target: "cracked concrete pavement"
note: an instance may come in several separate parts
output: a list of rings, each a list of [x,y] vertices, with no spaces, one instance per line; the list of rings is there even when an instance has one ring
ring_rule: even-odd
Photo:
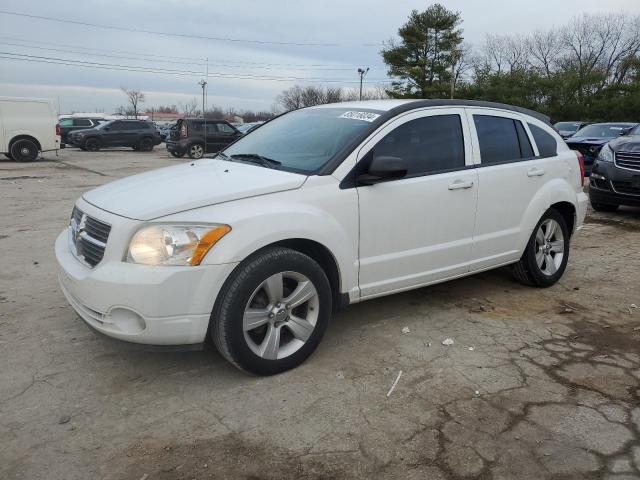
[[[296,370],[270,378],[249,377],[230,366],[213,350],[187,353],[155,353],[126,349],[94,336],[75,315],[57,288],[53,241],[66,225],[74,200],[85,190],[122,176],[178,162],[158,147],[150,154],[124,150],[93,153],[65,150],[29,165],[0,160],[0,366],[0,479],[46,479],[302,478],[495,479],[640,479],[640,210],[624,209],[614,214],[589,213],[585,227],[574,240],[568,269],[560,284],[545,290],[519,286],[504,269],[351,306],[334,318],[317,353]],[[385,396],[401,369],[404,373],[390,397]],[[445,338],[455,339],[452,346],[441,345]]]

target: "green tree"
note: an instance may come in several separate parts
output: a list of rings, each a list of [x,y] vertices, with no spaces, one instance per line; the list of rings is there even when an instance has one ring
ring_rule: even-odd
[[[407,21],[398,31],[400,41],[390,40],[381,52],[384,61],[387,65],[389,76],[397,78],[392,83],[389,95],[395,98],[411,97],[428,98],[449,97],[452,79],[452,72],[460,54],[463,39],[460,27],[462,20],[459,12],[451,11],[439,4],[429,6],[423,13],[413,9]]]

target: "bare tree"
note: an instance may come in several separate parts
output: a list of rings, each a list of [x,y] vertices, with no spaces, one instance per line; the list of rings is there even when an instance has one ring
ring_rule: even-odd
[[[198,100],[194,97],[191,101],[185,104],[180,106],[183,113],[185,117],[196,117],[200,115],[200,111],[197,106],[199,105]]]
[[[557,67],[560,58],[563,52],[563,47],[560,42],[558,30],[552,29],[547,31],[543,31],[539,30],[533,33],[527,40],[527,45],[530,57],[529,59],[531,66],[542,72],[549,78]]]
[[[277,98],[277,102],[287,111],[298,109],[304,107],[330,103],[334,103],[342,101],[342,89],[333,87],[311,86],[302,87],[297,85],[282,92]]]
[[[138,113],[138,105],[145,102],[145,97],[144,93],[140,90],[136,89],[129,89],[125,87],[121,87],[121,89],[127,96],[129,103],[131,107],[132,116],[137,119]]]

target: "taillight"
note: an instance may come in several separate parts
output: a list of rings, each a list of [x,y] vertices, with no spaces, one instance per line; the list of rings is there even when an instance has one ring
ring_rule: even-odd
[[[188,136],[188,131],[187,124],[183,122],[180,128],[180,138],[187,138]]]
[[[574,150],[575,153],[578,159],[580,170],[580,181],[582,186],[584,186],[585,172],[584,161],[584,157],[582,153],[580,151]]]
[[[55,132],[56,136],[60,136],[61,134],[61,128],[59,124],[56,124],[55,128]]]

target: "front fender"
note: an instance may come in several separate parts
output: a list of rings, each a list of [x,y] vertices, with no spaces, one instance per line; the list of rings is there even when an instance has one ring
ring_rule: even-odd
[[[314,187],[305,191],[297,190],[255,197],[202,208],[167,217],[167,221],[225,223],[231,226],[232,230],[215,245],[204,258],[203,264],[217,265],[240,262],[261,248],[284,240],[301,239],[314,241],[325,247],[333,256],[336,262],[340,277],[340,289],[342,293],[357,289],[357,266],[358,234],[357,197],[354,189],[343,190],[335,189],[329,195],[318,192],[313,194]],[[310,201],[303,201],[305,196]]]

